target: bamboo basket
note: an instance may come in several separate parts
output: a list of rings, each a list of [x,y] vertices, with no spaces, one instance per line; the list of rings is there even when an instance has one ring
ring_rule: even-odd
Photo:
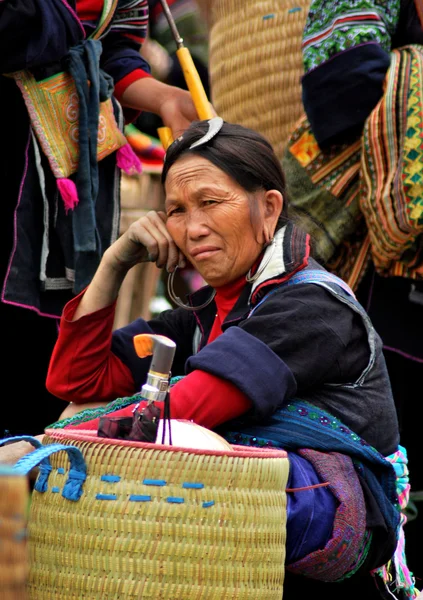
[[[30,563],[29,600],[112,600],[116,599],[197,600],[281,600],[283,593],[286,526],[286,484],[289,470],[287,454],[281,450],[232,446],[230,450],[203,450],[99,438],[91,431],[49,429],[46,433],[42,447],[23,458],[17,468],[29,470],[39,463],[39,475],[33,492],[28,524]]]
[[[0,600],[27,600],[26,588],[29,566],[27,552],[26,517],[29,494],[29,488],[27,476],[15,473],[11,466],[0,465]]]
[[[301,80],[303,69],[301,46],[303,32],[311,0],[280,1],[276,0],[196,0],[206,19],[209,29],[209,69],[212,103],[218,114],[227,121],[238,123],[260,132],[271,142],[277,155],[281,158],[289,135],[296,121],[304,111],[301,96]]]

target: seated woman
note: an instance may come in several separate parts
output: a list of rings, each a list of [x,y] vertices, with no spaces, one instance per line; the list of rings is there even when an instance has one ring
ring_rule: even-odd
[[[406,452],[399,444],[398,424],[380,340],[367,315],[344,282],[329,273],[309,256],[309,237],[289,220],[284,174],[270,144],[259,133],[217,118],[192,124],[168,149],[162,176],[166,192],[165,213],[150,212],[132,225],[105,253],[90,286],[66,305],[62,316],[59,337],[50,363],[47,386],[51,393],[71,403],[59,425],[97,429],[100,415],[131,415],[148,372],[150,359],[136,356],[133,337],[143,332],[169,336],[177,345],[171,374],[178,380],[170,389],[171,417],[189,419],[218,432],[232,443],[281,447],[288,451],[290,461],[284,598],[304,598],[322,592],[326,599],[360,595],[366,598],[414,598],[417,592],[405,561],[401,508],[397,493],[408,496]],[[209,285],[191,295],[189,302],[148,321],[141,319],[113,332],[114,312],[122,280],[133,266],[148,259],[171,273],[189,261]],[[107,406],[80,413],[76,412],[102,403]]]

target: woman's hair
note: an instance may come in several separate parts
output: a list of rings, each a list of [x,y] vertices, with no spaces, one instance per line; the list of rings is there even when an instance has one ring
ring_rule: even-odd
[[[240,125],[224,122],[222,128],[211,140],[192,149],[189,147],[206,134],[209,128],[208,121],[195,121],[184,131],[183,135],[173,142],[167,151],[162,174],[162,181],[164,185],[169,170],[175,162],[183,156],[190,154],[200,156],[209,161],[239,184],[248,194],[250,205],[251,218],[253,226],[257,226],[259,213],[257,204],[251,195],[258,191],[278,190],[282,195],[284,200],[282,211],[277,223],[276,230],[281,228],[286,222],[288,218],[288,207],[289,203],[284,173],[271,145],[263,136],[255,131]]]

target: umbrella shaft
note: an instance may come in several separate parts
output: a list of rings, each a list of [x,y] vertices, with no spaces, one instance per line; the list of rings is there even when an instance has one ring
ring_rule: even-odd
[[[183,39],[180,35],[166,0],[160,0],[163,10],[169,24],[171,31],[176,43],[178,49],[183,47]]]

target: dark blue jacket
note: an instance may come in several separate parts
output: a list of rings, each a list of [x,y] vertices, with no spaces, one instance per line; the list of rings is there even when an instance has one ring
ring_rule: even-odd
[[[361,307],[345,296],[341,288],[303,283],[283,285],[298,271],[316,264],[308,259],[308,237],[290,223],[276,235],[277,247],[273,257],[263,274],[252,287],[247,285],[222,327],[224,333],[211,343],[206,344],[216,312],[214,302],[200,311],[192,313],[181,309],[166,311],[158,318],[147,322],[140,319],[113,333],[113,350],[131,370],[138,390],[144,382],[150,360],[140,360],[135,353],[132,340],[137,333],[152,331],[171,337],[177,345],[172,375],[184,375],[198,368],[229,381],[243,391],[251,400],[253,408],[246,418],[248,424],[260,423],[269,418],[292,398],[301,398],[333,414],[385,456],[396,451],[399,440],[397,416],[383,359],[381,341]],[[202,303],[211,293],[207,286],[190,298],[194,306]],[[262,302],[268,292],[273,292]]]

